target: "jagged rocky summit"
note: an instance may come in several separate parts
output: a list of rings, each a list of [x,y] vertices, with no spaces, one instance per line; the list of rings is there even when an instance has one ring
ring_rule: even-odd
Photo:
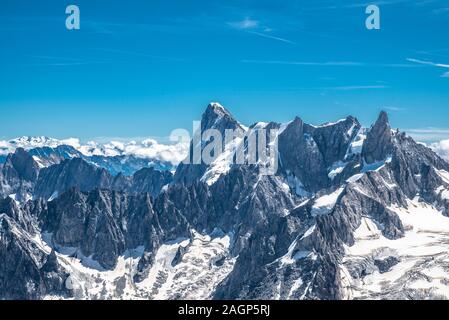
[[[222,133],[227,129],[251,130],[256,128],[277,129],[279,167],[275,175],[261,175],[258,165],[234,164],[232,152],[216,159],[213,163],[180,164],[174,172],[145,167],[131,175],[115,174],[78,156],[61,159],[48,166],[40,166],[31,152],[17,148],[0,168],[0,260],[0,299],[56,299],[65,298],[90,299],[416,299],[449,297],[448,241],[449,237],[449,165],[432,151],[401,132],[392,130],[386,113],[382,112],[373,126],[364,129],[354,116],[317,126],[311,125],[297,117],[288,123],[256,123],[248,128],[239,122],[221,105],[214,103],[208,106],[202,118],[202,130],[215,129]]]

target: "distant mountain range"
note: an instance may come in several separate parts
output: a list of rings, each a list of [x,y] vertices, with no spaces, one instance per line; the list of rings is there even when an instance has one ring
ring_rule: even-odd
[[[82,158],[87,162],[108,170],[112,175],[116,175],[120,173],[124,175],[131,175],[140,169],[152,167],[162,170],[175,170],[177,164],[184,159],[188,151],[188,144],[181,143],[168,145],[161,144],[154,140],[149,139],[138,142],[134,141],[122,142],[113,141],[108,143],[99,143],[91,141],[86,144],[81,144],[79,140],[74,138],[63,140],[59,140],[46,137],[23,137],[7,141],[0,141],[0,163],[4,163],[9,153],[14,153],[17,148],[22,148],[31,154],[40,167],[47,167],[51,165],[60,163],[63,160],[78,158]]]
[[[229,129],[277,129],[279,167],[275,175],[261,175],[261,164],[235,164],[232,153],[208,163],[190,164],[180,163],[181,146],[163,147],[155,142],[126,145],[115,144],[82,146],[76,141],[60,141],[44,138],[23,138],[0,144],[4,156],[0,171],[0,299],[361,299],[429,299],[449,298],[449,164],[429,148],[401,132],[391,129],[386,112],[382,112],[371,128],[363,128],[357,119],[351,116],[336,122],[317,126],[308,124],[298,117],[287,123],[257,123],[247,127],[237,121],[227,109],[217,103],[211,103],[202,115],[202,130],[214,129],[223,134]],[[156,152],[136,152],[142,145],[148,148],[170,150],[168,157]],[[183,158],[196,146],[192,143],[184,149]],[[248,141],[244,138],[240,143],[244,147]]]

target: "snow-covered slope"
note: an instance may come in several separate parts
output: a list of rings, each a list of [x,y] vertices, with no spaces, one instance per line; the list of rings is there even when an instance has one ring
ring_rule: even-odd
[[[232,234],[225,235],[221,231],[217,230],[210,235],[202,235],[194,231],[191,239],[180,239],[163,244],[157,251],[153,266],[139,283],[134,280],[138,265],[144,251],[144,247],[128,250],[119,258],[116,267],[112,270],[105,270],[95,261],[82,255],[76,248],[58,248],[57,259],[69,275],[65,285],[74,292],[74,299],[100,299],[104,300],[143,299],[165,300],[170,299],[210,299],[215,288],[231,271],[235,262],[235,258],[227,259],[230,255],[229,251]],[[44,235],[48,242],[36,237],[35,242],[48,253],[50,252],[51,235]],[[62,297],[55,295],[48,295],[44,299],[59,299]],[[182,257],[178,251],[182,253]]]
[[[354,245],[346,248],[346,254],[341,271],[342,278],[347,294],[347,298],[366,299],[449,299],[449,218],[444,216],[437,208],[415,199],[409,202],[406,208],[394,206],[390,208],[398,215],[404,225],[406,231],[404,237],[395,240],[385,239],[380,230],[381,226],[369,218],[363,218],[362,223],[355,233],[356,240]]]

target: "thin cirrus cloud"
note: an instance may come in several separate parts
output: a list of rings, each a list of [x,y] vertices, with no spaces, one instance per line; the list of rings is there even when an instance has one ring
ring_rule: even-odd
[[[389,88],[389,86],[383,85],[354,85],[352,86],[343,86],[333,87],[323,88],[326,89],[340,91],[347,91],[362,90],[381,89],[385,89]]]
[[[385,106],[381,108],[384,109],[388,111],[395,112],[405,111],[407,109],[405,108],[393,106]]]
[[[449,129],[439,128],[425,128],[421,129],[406,129],[405,131],[416,140],[418,141],[425,142],[429,142],[436,143],[436,142],[449,139]]]
[[[104,48],[93,48],[90,50],[96,51],[101,53],[99,58],[95,60],[83,58],[60,57],[56,56],[28,55],[27,57],[33,60],[27,65],[34,66],[63,67],[108,64],[130,64],[134,63],[138,60],[140,62],[181,62],[186,60],[180,58],[165,56],[159,56],[147,54],[142,52],[138,52]]]
[[[389,6],[400,5],[416,7],[426,7],[431,6],[440,1],[438,0],[379,0],[375,1],[368,1],[344,2],[341,4],[333,4],[328,6],[324,6],[315,8],[315,9],[326,10],[335,9],[358,8],[365,8],[370,5],[383,6]],[[445,12],[445,8],[441,8],[440,11]],[[439,11],[439,9],[434,9],[431,11]]]
[[[226,24],[234,29],[244,31],[250,34],[267,39],[273,40],[285,43],[296,45],[294,41],[275,35],[271,34],[272,28],[266,26],[262,26],[259,20],[257,20],[246,17],[245,19],[238,21],[229,22]]]
[[[411,4],[416,5],[420,4],[424,4],[424,2],[413,0],[379,0],[375,1],[366,2],[368,1],[350,2],[344,2],[341,4],[332,4],[321,6],[310,8],[316,10],[331,10],[340,9],[355,8],[353,9],[360,8],[365,8],[370,5],[384,6],[388,5]],[[428,2],[433,0],[424,0]]]
[[[438,8],[433,10],[433,13],[438,15],[439,14],[449,13],[449,7],[445,7],[441,8]]]
[[[335,67],[374,67],[397,68],[415,68],[420,66],[415,64],[393,63],[385,63],[381,64],[375,63],[368,63],[356,61],[323,61],[319,62],[315,61],[293,61],[271,60],[258,60],[244,59],[240,61],[243,63],[264,64],[292,65],[303,66],[324,66]]]
[[[245,30],[258,28],[260,24],[261,23],[257,20],[254,20],[249,18],[245,18],[244,20],[238,21],[228,22],[227,24],[233,28],[238,29]]]
[[[242,63],[265,64],[271,64],[288,65],[311,66],[362,66],[366,65],[364,63],[348,61],[338,61],[318,62],[314,62],[296,61],[292,61],[270,60],[251,60],[245,59],[241,61]]]
[[[437,63],[430,61],[421,60],[412,58],[407,58],[407,61],[419,64],[424,65],[441,68],[449,69],[449,65],[447,64]],[[449,71],[442,74],[441,77],[448,78],[449,78]]]
[[[275,36],[269,34],[252,31],[249,31],[249,33],[265,38],[280,41],[286,43],[292,44],[296,44],[296,43],[290,40],[283,38]]]

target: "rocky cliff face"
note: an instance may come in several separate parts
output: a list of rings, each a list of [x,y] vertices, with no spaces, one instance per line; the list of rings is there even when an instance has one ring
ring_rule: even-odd
[[[2,262],[0,269],[0,296],[4,299],[40,299],[48,295],[57,295],[63,297],[68,297],[71,295],[70,290],[66,289],[65,282],[70,275],[61,269],[55,257],[55,252],[47,252],[37,244],[30,233],[25,230],[8,215],[2,213],[0,216],[0,258]]]
[[[281,171],[286,177],[302,184],[295,186],[298,189],[302,187],[306,190],[314,192],[329,187],[334,184],[332,180],[335,176],[330,175],[330,172],[335,165],[343,166],[351,154],[350,151],[351,144],[361,128],[359,122],[353,116],[332,124],[327,124],[317,127],[306,124],[299,118],[295,118],[279,136],[279,150],[281,162]]]
[[[368,133],[367,138],[363,146],[362,155],[367,164],[371,164],[385,159],[391,154],[393,146],[393,138],[394,134],[392,131],[388,121],[388,117],[385,112],[381,112],[377,121],[371,128]]]
[[[225,130],[240,130],[244,132],[247,130],[238,121],[234,119],[230,112],[217,103],[210,103],[202,115],[200,131],[195,133],[199,135],[201,141],[199,145],[194,145],[195,140],[192,140],[190,147],[188,164],[180,163],[176,171],[174,178],[175,182],[191,183],[201,178],[206,172],[209,166],[204,163],[203,159],[198,159],[197,155],[203,152],[205,145],[212,140],[212,138],[207,141],[201,140],[201,133],[203,133],[210,129],[217,130],[221,135],[224,138],[226,134]],[[193,152],[195,148],[197,152]]]
[[[73,187],[77,187],[85,191],[89,191],[100,188],[107,188],[110,183],[110,176],[106,170],[97,168],[78,158],[71,160],[64,160],[61,164],[42,169],[39,175],[35,190],[35,196],[47,199],[53,196],[54,197]]]
[[[8,195],[12,195],[19,201],[25,201],[30,198],[33,191],[33,186],[37,179],[39,171],[39,167],[30,154],[27,153],[24,149],[18,148],[14,154],[10,154],[1,168],[0,177],[0,197],[4,197]]]
[[[96,167],[80,158],[73,158],[75,159],[65,160],[59,164],[41,169],[33,193],[34,197],[48,199],[52,199],[63,193],[71,188],[75,187],[83,191],[91,191],[95,189],[106,189],[120,191],[125,191],[131,194],[144,193],[148,193],[154,197],[158,195],[164,186],[168,185],[172,180],[172,174],[167,171],[160,171],[153,168],[145,168],[138,171],[131,177],[120,174],[116,176],[112,176],[106,169]]]
[[[145,168],[131,176],[114,176],[79,159],[66,160],[34,174],[32,161],[8,161],[8,181],[16,177],[35,185],[35,195],[41,197],[25,204],[9,199],[0,201],[3,234],[0,243],[7,248],[0,253],[12,266],[2,267],[0,297],[37,299],[45,295],[73,295],[77,298],[116,298],[285,299],[407,298],[441,297],[447,286],[436,279],[449,278],[445,270],[449,224],[449,165],[430,150],[402,133],[391,131],[385,112],[370,129],[364,129],[354,117],[318,126],[309,125],[297,118],[287,124],[259,123],[248,128],[278,128],[279,169],[275,175],[260,175],[260,164],[233,164],[233,153],[210,164],[181,164],[173,179],[170,173]],[[227,110],[217,104],[210,104],[203,115],[202,129],[235,129],[248,130],[231,116]],[[14,290],[6,278],[16,266],[14,261],[22,261],[20,285]],[[82,288],[64,291],[60,284],[67,274]],[[43,235],[43,250],[32,235]],[[431,291],[423,281],[433,284]]]

